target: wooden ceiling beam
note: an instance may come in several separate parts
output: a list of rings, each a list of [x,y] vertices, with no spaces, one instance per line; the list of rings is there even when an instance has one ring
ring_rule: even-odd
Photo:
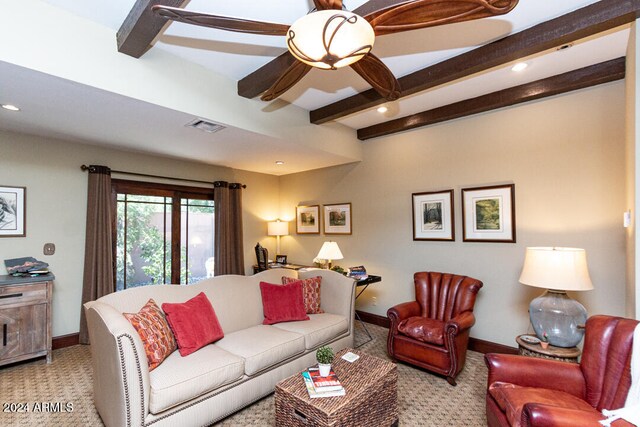
[[[640,0],[602,0],[595,3],[467,52],[399,78],[403,97],[472,75],[509,62],[556,47],[632,22],[640,15]],[[333,120],[382,104],[386,101],[372,89],[371,89],[309,112],[311,123],[320,124]]]
[[[356,132],[359,140],[365,140],[383,136],[484,112],[517,104],[568,92],[625,78],[625,57],[619,58],[565,73],[481,96],[447,105],[430,110],[360,129]]]
[[[276,80],[297,60],[287,51],[250,74],[239,80],[237,87],[238,95],[247,98],[254,98],[272,86]],[[371,0],[352,11],[361,16],[363,16],[372,12],[398,4],[406,2],[408,0]]]
[[[152,12],[151,7],[158,4],[176,7],[183,7],[190,0],[137,0],[121,26],[116,35],[118,50],[120,52],[136,58],[140,57],[151,47],[154,40],[161,32],[168,20],[161,17]]]

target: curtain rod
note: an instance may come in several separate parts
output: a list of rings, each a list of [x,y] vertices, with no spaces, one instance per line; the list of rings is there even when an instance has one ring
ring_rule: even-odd
[[[128,175],[145,177],[172,180],[186,182],[192,182],[211,185],[213,187],[214,183],[210,181],[197,180],[191,179],[180,178],[165,176],[149,174],[138,173],[125,171],[111,170],[112,174],[113,173]],[[81,171],[86,171],[90,169],[90,167],[83,164],[81,167]],[[242,188],[246,188],[246,185],[241,185]]]

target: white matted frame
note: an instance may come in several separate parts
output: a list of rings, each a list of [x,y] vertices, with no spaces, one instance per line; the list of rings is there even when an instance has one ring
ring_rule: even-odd
[[[342,203],[336,204],[323,205],[324,229],[324,234],[330,235],[333,234],[345,234],[349,235],[352,234],[352,224],[351,203]]]
[[[441,191],[433,192],[412,193],[413,216],[413,240],[419,241],[423,240],[428,241],[455,241],[454,202],[453,194],[454,189]]]
[[[320,234],[320,212],[319,205],[311,205],[309,206],[296,206],[296,234]]]
[[[0,237],[26,237],[26,187],[0,186]]]
[[[515,184],[493,186],[462,189],[463,237],[463,241],[468,242],[516,243],[515,198]]]

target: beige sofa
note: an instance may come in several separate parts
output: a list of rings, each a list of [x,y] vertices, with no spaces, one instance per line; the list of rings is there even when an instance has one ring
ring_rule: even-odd
[[[213,423],[273,392],[277,382],[315,363],[315,350],[323,344],[339,350],[353,345],[354,281],[329,270],[315,270],[299,273],[291,270],[277,269],[262,272],[253,276],[219,276],[189,286],[161,285],[134,288],[108,295],[85,305],[91,343],[95,405],[106,426],[199,426]],[[203,291],[211,302],[225,334],[224,338],[185,357],[175,351],[156,369],[149,372],[143,345],[136,331],[121,313],[136,312],[152,297],[159,306],[165,302],[183,302]],[[322,275],[321,305],[326,313],[309,315],[311,320],[262,326],[263,314],[259,282],[280,283],[283,275],[303,278]]]

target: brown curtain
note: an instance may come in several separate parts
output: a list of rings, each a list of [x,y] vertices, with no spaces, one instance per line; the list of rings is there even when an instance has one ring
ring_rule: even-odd
[[[214,186],[215,226],[215,275],[235,274],[244,275],[243,229],[242,220],[242,185],[238,183],[234,183],[230,184],[224,181],[215,181]]]
[[[113,214],[111,206],[111,171],[107,166],[89,165],[87,214],[82,304],[96,299],[115,291],[112,232]],[[89,344],[89,339],[84,309],[81,305],[80,335],[79,339],[81,344]]]

